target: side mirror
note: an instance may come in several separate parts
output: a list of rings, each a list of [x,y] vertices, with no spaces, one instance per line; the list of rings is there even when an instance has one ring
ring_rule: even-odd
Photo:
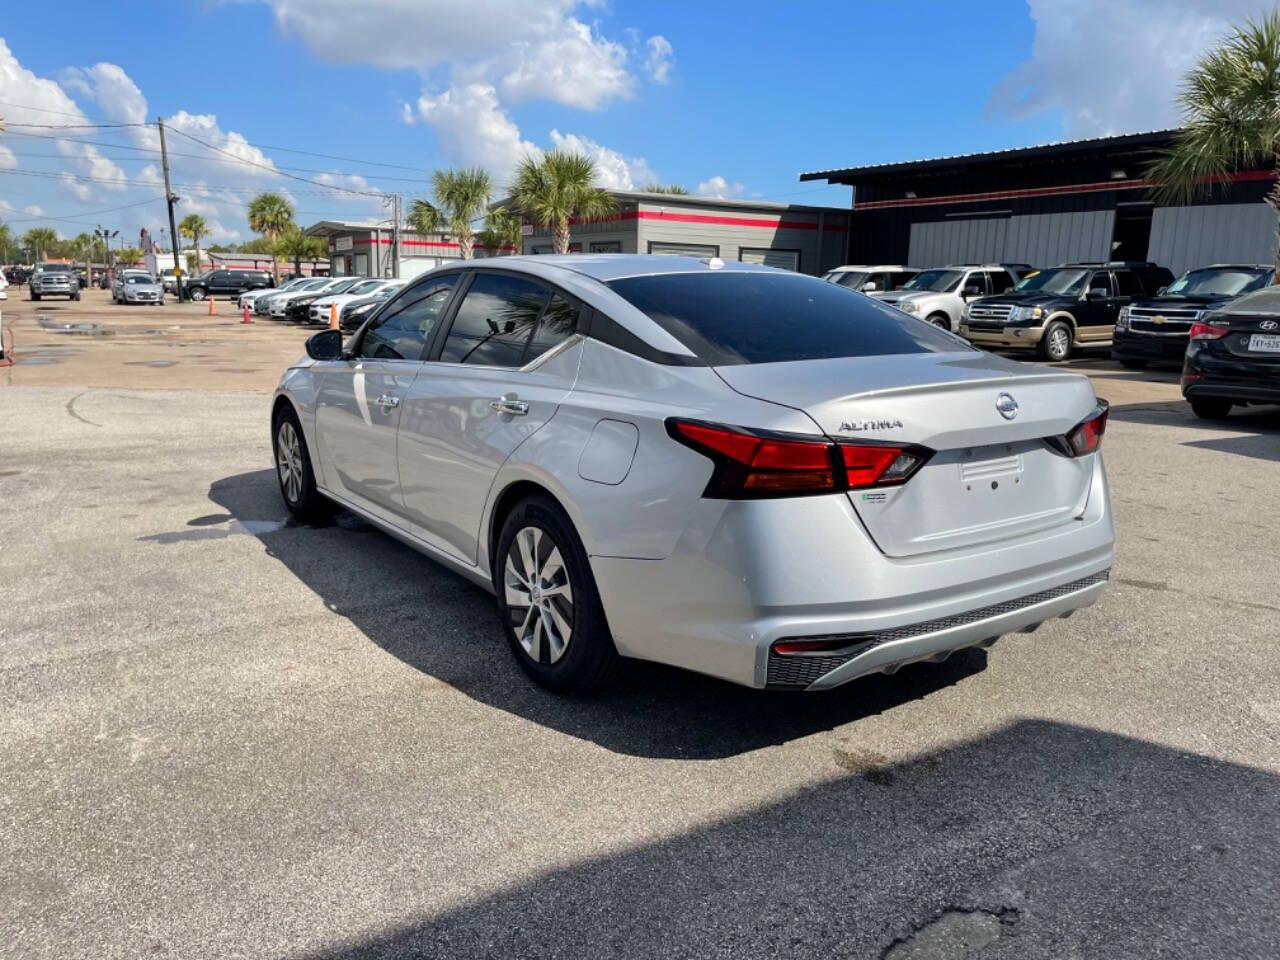
[[[319,361],[333,361],[342,358],[342,335],[340,330],[324,330],[313,335],[306,340],[305,345],[306,353],[311,359]]]
[[[963,296],[968,297],[974,297],[981,296],[983,293],[982,289],[976,285],[969,285],[964,288]]]
[[[1105,288],[1093,287],[1088,290],[1086,297],[1091,300],[1098,299],[1104,299],[1110,297],[1110,291]]]
[[[860,288],[861,292],[868,293],[877,291],[878,287],[875,281],[866,281]]]
[[[1157,289],[1156,294],[1157,296],[1161,296],[1165,294],[1168,289],[1168,285],[1162,285]]]

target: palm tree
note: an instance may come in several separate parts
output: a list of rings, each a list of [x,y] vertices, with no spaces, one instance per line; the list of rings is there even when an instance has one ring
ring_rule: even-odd
[[[477,237],[481,245],[490,256],[496,255],[501,251],[509,248],[518,249],[521,241],[521,217],[504,207],[498,207],[489,210],[486,216],[484,226]]]
[[[446,218],[442,211],[430,202],[424,199],[414,200],[406,217],[406,223],[410,229],[419,234],[424,235],[441,232],[444,228]]]
[[[14,244],[10,227],[6,224],[0,222],[0,264],[7,262],[10,247]]]
[[[474,245],[473,222],[486,215],[492,193],[492,181],[487,171],[479,167],[452,170],[436,171],[432,178],[435,207],[439,217],[450,233],[457,238],[462,259],[473,258]]]
[[[644,185],[640,188],[641,192],[680,195],[689,195],[689,190],[680,184],[662,184],[658,182],[652,182]]]
[[[141,251],[137,248],[131,247],[123,247],[117,253],[116,261],[119,268],[127,268],[135,266],[142,255]]]
[[[612,195],[594,185],[595,169],[593,161],[584,155],[556,150],[544,155],[541,160],[528,155],[520,162],[509,190],[514,208],[535,224],[552,227],[554,253],[561,254],[568,253],[570,238],[570,220],[604,218],[617,210],[617,204]]]
[[[78,259],[84,260],[86,283],[92,279],[92,255],[94,243],[94,238],[86,232],[82,232],[69,241],[69,245],[73,260]]]
[[[248,205],[247,218],[251,228],[262,236],[272,247],[273,277],[275,285],[279,286],[279,274],[277,256],[274,250],[275,243],[293,226],[294,209],[280,194],[265,192],[254,197]]]
[[[1177,99],[1183,112],[1183,126],[1175,136],[1173,145],[1148,167],[1148,177],[1155,182],[1154,197],[1163,202],[1180,204],[1209,192],[1234,170],[1251,168],[1263,163],[1276,168],[1280,147],[1280,10],[1274,10],[1257,21],[1250,20],[1199,59],[1184,79]],[[1280,183],[1265,198],[1280,218]],[[1280,252],[1278,248],[1275,278],[1280,283]]]
[[[179,222],[178,229],[181,236],[190,237],[193,241],[197,271],[201,262],[200,239],[207,234],[208,230],[206,222],[202,216],[193,213],[186,216]],[[175,266],[176,264],[176,248],[175,250]]]
[[[324,239],[310,236],[295,226],[283,235],[277,243],[273,253],[295,263],[295,276],[301,276],[301,259],[320,259],[328,253],[327,243]]]
[[[53,229],[45,227],[38,227],[27,230],[22,239],[23,245],[31,248],[35,255],[35,261],[44,260],[46,253],[58,244],[58,238],[56,233]]]

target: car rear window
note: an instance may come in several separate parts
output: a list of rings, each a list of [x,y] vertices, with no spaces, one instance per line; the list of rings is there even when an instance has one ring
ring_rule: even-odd
[[[734,271],[640,276],[611,281],[606,285],[656,322],[708,365],[734,365],[832,358],[970,351],[974,349],[961,339],[852,290],[811,277],[783,273]]]

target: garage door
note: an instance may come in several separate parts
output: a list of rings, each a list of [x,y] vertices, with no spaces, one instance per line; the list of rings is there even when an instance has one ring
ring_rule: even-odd
[[[1005,242],[1010,218],[961,219],[912,224],[909,249],[909,261],[912,265],[924,267],[958,263],[998,262],[1004,259]]]
[[[1008,262],[1045,266],[1080,260],[1104,260],[1109,258],[1115,215],[1114,210],[1105,210],[927,222],[912,224],[908,262],[923,267],[959,263]]]
[[[715,257],[719,255],[719,246],[707,245],[652,241],[648,245],[648,253],[658,255],[675,255],[702,258]]]
[[[740,262],[757,264],[794,271],[798,271],[800,255],[799,250],[791,250],[760,248],[740,248],[739,257]]]
[[[1148,259],[1168,267],[1177,276],[1189,269],[1216,263],[1272,263],[1276,247],[1276,216],[1264,202],[1248,204],[1211,204],[1186,207],[1162,207],[1154,209]]]

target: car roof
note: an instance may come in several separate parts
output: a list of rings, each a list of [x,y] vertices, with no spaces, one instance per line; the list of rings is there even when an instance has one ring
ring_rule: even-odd
[[[595,254],[570,254],[566,255],[532,255],[482,259],[471,261],[469,265],[474,268],[499,268],[513,266],[549,279],[564,272],[569,272],[606,282],[627,277],[717,271],[740,272],[773,271],[773,268],[728,259],[664,255]],[[456,261],[447,266],[458,266]]]
[[[844,265],[832,268],[829,272],[875,271],[918,271],[922,268],[892,264],[882,264],[880,265]]]

